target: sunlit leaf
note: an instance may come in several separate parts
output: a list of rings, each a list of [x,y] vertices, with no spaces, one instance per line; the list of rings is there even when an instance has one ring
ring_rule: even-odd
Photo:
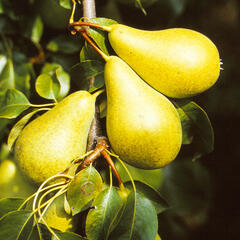
[[[18,116],[25,110],[31,106],[30,102],[28,100],[25,95],[21,92],[15,89],[9,89],[6,93],[3,105],[0,109],[0,118],[7,118],[12,119],[10,118],[15,118]]]
[[[89,32],[90,35],[97,44],[100,49],[106,54],[108,55],[108,48],[106,38],[106,32],[91,28],[90,27]],[[117,22],[111,19],[105,18],[91,18],[90,21],[97,24],[109,26],[109,25],[116,24]]]
[[[80,171],[74,178],[70,184],[67,193],[67,199],[71,207],[72,213],[74,215],[90,207],[93,200],[102,189],[102,179],[100,175],[96,169],[95,169],[92,165],[87,168],[83,170]]]
[[[86,223],[86,234],[89,239],[99,240],[106,239],[110,233],[111,227],[116,217],[122,206],[123,202],[123,201],[115,188],[111,187],[107,189],[106,189],[98,195],[94,201],[93,200],[92,207],[93,207],[89,212],[87,216]]]
[[[109,240],[120,240],[127,239],[132,240],[136,239],[141,240],[154,240],[157,234],[158,227],[158,223],[157,214],[155,208],[151,202],[151,201],[147,199],[143,194],[137,193],[131,192],[128,196],[124,211],[118,224],[110,235]]]
[[[61,67],[60,67],[56,69],[56,77],[59,83],[60,87],[60,89],[57,96],[58,99],[61,99],[67,95],[70,89],[70,78],[69,74],[64,71]]]
[[[42,97],[48,99],[56,99],[56,97],[58,94],[59,90],[59,86],[57,82],[56,82],[54,78],[53,78],[48,74],[44,73],[40,75],[39,75],[37,79],[36,78],[35,86],[36,92]]]
[[[32,222],[33,220],[31,211],[23,210],[19,211],[12,211],[0,218],[0,239],[16,240],[17,239],[26,240],[31,232],[32,228]]]
[[[26,115],[17,122],[12,128],[10,132],[8,137],[8,141],[7,143],[9,148],[11,149],[15,141],[20,134],[23,129],[28,122],[34,114],[35,114],[40,111],[45,111],[49,109],[45,108],[41,108],[36,110],[35,110]]]
[[[39,42],[42,36],[43,32],[43,23],[40,17],[41,16],[36,16],[33,22],[32,30],[31,35],[31,40],[34,42]]]
[[[0,72],[0,87],[1,91],[4,90],[6,90],[10,88],[14,88],[15,87],[14,70],[13,63],[11,59],[9,58],[6,60],[2,55],[1,60],[1,66],[0,66],[2,69]]]
[[[195,151],[194,159],[196,159],[205,154],[212,152],[214,148],[214,134],[212,126],[210,121],[205,111],[199,106],[195,103],[191,101],[192,102],[184,101],[178,101],[176,104],[182,122],[183,130],[186,138],[186,136],[190,137],[189,141],[191,142],[192,141],[194,145]],[[188,142],[186,139],[184,140]]]
[[[63,8],[70,9],[72,8],[72,0],[58,0],[59,3]],[[80,1],[78,0],[75,2]]]
[[[20,205],[24,202],[24,199],[18,198],[3,198],[5,199],[0,199],[0,218],[9,212],[17,210]]]

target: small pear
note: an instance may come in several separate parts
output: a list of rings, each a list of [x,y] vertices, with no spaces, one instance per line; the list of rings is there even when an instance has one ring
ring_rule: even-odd
[[[43,214],[43,218],[50,227],[53,228],[57,229],[63,232],[70,231],[74,231],[76,227],[76,221],[71,215],[67,214],[67,213],[64,208],[64,195],[61,195],[55,199],[47,209],[44,215]]]
[[[216,47],[211,40],[202,34],[192,30],[181,28],[177,28],[155,31],[150,31],[140,30],[119,24],[115,24],[110,26],[95,26],[110,32],[108,33],[110,43],[117,55],[130,65],[143,80],[160,92],[169,97],[180,98],[190,97],[200,93],[210,88],[217,81],[220,71],[220,62],[219,53]]]
[[[114,151],[119,155],[121,159],[134,166],[145,169],[153,169],[165,166],[175,159],[180,149],[182,138],[182,131],[179,116],[175,108],[167,98],[152,88],[147,84],[122,60],[114,55],[106,58],[105,72],[104,70],[107,96],[107,134],[111,145]]]
[[[86,91],[78,91],[65,98],[50,110],[31,122],[25,127],[16,141],[15,150],[17,162],[21,170],[33,181],[37,183],[41,183],[51,176],[63,171],[68,167],[72,160],[84,154],[86,150],[87,139],[89,130],[95,111],[95,101],[101,90],[92,95]]]
[[[0,198],[8,198],[17,197],[24,198],[28,197],[36,191],[36,186],[27,181],[27,180],[20,172],[13,159],[6,159],[0,162]]]

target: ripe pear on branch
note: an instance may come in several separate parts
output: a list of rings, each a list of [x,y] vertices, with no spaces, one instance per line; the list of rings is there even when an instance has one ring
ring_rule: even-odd
[[[72,161],[85,153],[86,149],[88,133],[95,113],[95,102],[96,98],[102,91],[100,90],[92,95],[86,91],[78,91],[73,93],[65,98],[50,110],[28,124],[21,133],[16,142],[15,151],[17,162],[22,172],[29,178],[37,184],[41,183],[50,177],[63,171],[69,166]]]
[[[160,92],[169,97],[178,98],[184,98],[196,95],[210,88],[218,79],[220,71],[220,62],[219,53],[216,47],[212,41],[201,33],[189,29],[177,28],[155,31],[140,30],[120,24],[115,24],[108,26],[100,25],[93,23],[80,21],[71,24],[72,26],[85,25],[99,28],[108,31],[108,35],[110,43],[117,55],[130,65],[143,80]]]
[[[106,62],[104,73],[107,97],[107,109],[106,124],[107,134],[112,148],[117,155],[125,161],[134,166],[145,169],[153,169],[160,168],[165,166],[175,159],[180,149],[182,141],[182,131],[180,119],[177,111],[171,102],[163,95],[155,90],[142,80],[131,68],[131,67],[117,56],[107,56],[99,49],[96,46],[86,34],[82,34],[102,57]]]

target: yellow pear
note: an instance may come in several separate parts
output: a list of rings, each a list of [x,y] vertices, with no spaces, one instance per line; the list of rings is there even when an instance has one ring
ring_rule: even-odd
[[[10,159],[6,159],[0,162],[0,198],[19,197],[24,198],[28,197],[36,191],[36,186],[27,181],[27,179],[21,174],[14,161]]]
[[[123,160],[136,167],[146,169],[153,169],[162,167],[168,164],[175,159],[180,149],[182,138],[182,133],[181,124],[178,113],[170,101],[164,96],[152,88],[147,84],[122,60],[118,57],[114,56],[106,57],[106,63],[104,72],[107,95],[107,134],[111,145],[113,149]]]
[[[57,229],[63,232],[70,231],[74,231],[74,230],[76,227],[76,221],[71,215],[67,214],[67,213],[64,208],[64,195],[61,195],[55,199],[47,209],[44,215],[43,214],[43,218],[50,227]]]
[[[86,150],[87,139],[89,130],[95,111],[95,101],[101,90],[92,95],[86,91],[77,91],[64,99],[50,110],[31,122],[25,127],[16,141],[15,150],[17,162],[20,168],[30,179],[39,184],[51,176],[63,171],[68,167],[72,160],[84,154]]]
[[[156,240],[161,240],[161,239],[159,235],[158,233],[155,239]]]
[[[189,29],[177,28],[155,31],[140,30],[119,24],[115,24],[110,26],[103,26],[92,24],[92,26],[98,27],[109,32],[109,41],[115,52],[136,71],[139,76],[150,85],[160,92],[169,97],[180,98],[190,97],[200,93],[208,89],[215,83],[219,76],[220,70],[220,62],[219,53],[216,47],[210,39],[198,32]]]

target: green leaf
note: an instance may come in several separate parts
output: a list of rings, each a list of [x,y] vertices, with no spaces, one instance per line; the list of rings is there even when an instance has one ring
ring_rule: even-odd
[[[108,48],[106,40],[107,38],[107,33],[103,31],[91,28],[89,29],[89,33],[92,38],[97,44],[98,46],[104,53],[108,55]],[[97,24],[109,26],[109,25],[116,24],[117,22],[111,19],[105,18],[91,18],[90,21]]]
[[[210,121],[205,111],[199,106],[195,103],[191,101],[192,102],[184,101],[180,101],[175,103],[180,116],[183,128],[184,136],[185,136],[184,143],[187,143],[193,141],[195,150],[194,160],[200,157],[204,154],[206,154],[212,152],[214,148],[214,134],[212,126]],[[188,140],[186,139],[188,136]]]
[[[1,63],[0,67],[3,69],[0,71],[0,87],[1,91],[5,91],[10,88],[14,88],[15,86],[14,69],[12,60],[9,57],[6,62],[6,58],[2,55],[0,61],[1,59]]]
[[[59,90],[59,86],[57,82],[56,82],[54,78],[52,78],[49,74],[43,73],[44,74],[40,74],[36,80],[35,87],[37,93],[42,97],[48,99],[53,99],[55,100],[58,94]]]
[[[6,93],[3,105],[0,109],[0,118],[9,118],[7,119],[15,118],[21,114],[24,110],[28,109],[31,105],[31,104],[23,93],[15,89],[9,89]]]
[[[80,212],[90,207],[93,200],[102,189],[102,179],[100,175],[96,169],[95,169],[92,165],[87,168],[83,170],[82,170],[76,175],[70,184],[67,193],[67,199],[71,208],[73,216]]]
[[[66,35],[61,35],[51,40],[47,45],[47,49],[50,51],[55,52],[59,52],[68,54],[72,54],[80,51],[81,48],[83,44],[82,41],[78,40],[80,39],[78,38]]]
[[[202,165],[200,161],[196,161],[194,162],[189,159],[187,159],[180,161],[175,161],[171,164],[164,168],[164,180],[162,188],[162,192],[171,207],[169,210],[173,213],[179,216],[187,217],[189,221],[193,220],[193,224],[196,221],[204,222],[209,212],[211,206],[212,200],[212,184],[210,176],[208,170]]]
[[[109,234],[110,234],[111,227],[116,217],[122,206],[123,202],[123,201],[115,188],[111,187],[107,189],[106,189],[98,195],[92,204],[93,209],[90,210],[87,216],[86,223],[86,234],[88,238],[89,239],[100,240],[107,239]]]
[[[15,63],[14,66],[14,71],[15,83],[16,89],[17,89],[24,93],[28,96],[30,92],[30,84],[32,67],[31,63],[24,63],[18,64],[20,63]]]
[[[55,231],[56,235],[58,236],[60,240],[87,240],[87,238],[85,238],[75,233],[71,232],[65,232]]]
[[[159,191],[160,188],[162,184],[163,178],[163,176],[162,169],[146,170],[137,168],[130,165],[126,163],[124,163],[127,168],[129,171],[133,179],[133,180],[137,180],[149,186],[157,191]],[[120,175],[123,182],[127,182],[130,181],[129,175],[126,172],[122,165],[119,161],[116,161],[115,165]]]
[[[157,233],[158,227],[158,223],[157,214],[155,208],[151,202],[151,201],[147,199],[143,194],[131,192],[128,196],[120,221],[116,227],[110,235],[109,240],[121,240],[125,239],[132,240],[136,239],[141,240],[155,240]]]
[[[33,24],[31,34],[31,40],[34,42],[39,42],[42,36],[43,32],[43,23],[40,17],[41,16],[36,16],[33,22]]]
[[[80,62],[83,62],[91,60],[99,61],[104,63],[105,65],[105,63],[102,58],[92,47],[93,46],[90,46],[86,44],[84,45],[86,46],[83,46],[80,52]]]
[[[72,8],[72,0],[58,0],[59,3],[63,8],[70,9]],[[79,0],[76,1],[81,2]]]
[[[7,143],[9,148],[11,149],[15,141],[18,137],[25,126],[34,114],[35,114],[40,111],[44,111],[49,110],[46,108],[42,108],[35,110],[26,115],[17,122],[12,128],[9,134]]]
[[[12,211],[0,218],[0,239],[15,240],[17,239],[26,240],[31,232],[32,228],[33,221],[32,212],[30,211],[24,210],[20,210],[22,211]]]
[[[93,60],[88,60],[78,64],[73,67],[71,73],[71,77],[73,81],[80,85],[82,89],[93,91],[98,89],[104,86],[104,75],[103,77],[104,69],[104,63],[99,61]],[[89,80],[93,77],[95,78],[93,86],[89,89]]]
[[[160,194],[160,193],[155,190],[149,186],[141,182],[135,181],[136,188],[137,192],[142,194],[143,195],[148,199],[151,201],[155,208],[157,213],[158,214],[164,211],[169,207],[166,201]],[[127,182],[124,186],[132,190],[132,184],[131,182]]]
[[[0,199],[0,218],[9,212],[17,210],[20,205],[24,202],[24,199],[16,198],[3,198],[5,199]]]
[[[58,93],[57,98],[60,99],[64,98],[68,93],[70,89],[70,78],[69,74],[64,71],[61,67],[60,67],[56,69],[56,77],[59,83],[60,87],[60,89]]]

